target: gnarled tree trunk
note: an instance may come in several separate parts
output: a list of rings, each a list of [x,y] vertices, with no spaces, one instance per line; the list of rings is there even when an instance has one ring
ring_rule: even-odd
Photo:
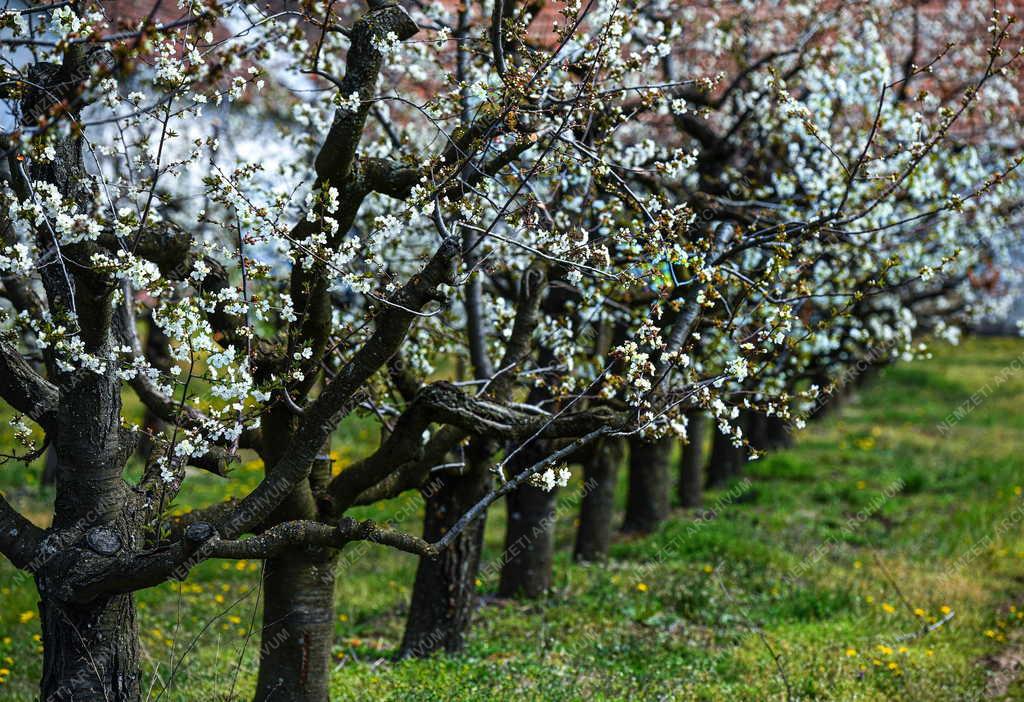
[[[132,595],[119,595],[90,602],[84,605],[73,605],[43,593],[39,604],[44,647],[41,698],[47,702],[77,702],[81,700],[102,700],[112,702],[134,702],[140,699],[140,683],[138,637],[135,608]]]
[[[285,555],[265,560],[263,575],[264,597],[259,668],[255,702],[329,702],[329,681],[334,632],[334,596],[337,549],[306,547]],[[323,456],[312,465],[309,480],[291,494],[275,511],[265,527],[291,520],[312,520],[319,516],[312,488],[312,484],[320,484],[330,477],[330,458]],[[266,438],[262,453],[266,465],[276,465],[292,428],[293,417],[285,409],[269,412],[265,422]]]
[[[670,460],[673,442],[670,436],[652,441],[636,438],[630,438],[629,479],[626,512],[622,530],[626,532],[650,533],[656,530],[668,515],[670,507]]]
[[[788,448],[792,445],[792,439],[791,430],[788,422],[780,417],[773,415],[766,418],[765,437],[765,448],[777,450]]]
[[[525,483],[506,497],[508,514],[503,559],[498,592],[503,597],[521,596],[532,598],[540,597],[550,588],[554,550],[554,538],[556,491],[547,491]],[[535,442],[518,453],[513,459],[515,466],[514,473],[518,473],[542,459],[546,452],[546,442]]]
[[[336,549],[306,548],[291,555],[267,560],[264,573],[264,600],[260,663],[255,699],[259,702],[328,702],[331,655],[334,639],[334,598]]]
[[[746,431],[749,443],[751,448],[759,451],[763,451],[769,449],[767,416],[759,412],[751,411],[747,417],[747,422]]]
[[[139,650],[135,608],[132,594],[83,596],[72,583],[88,582],[91,574],[102,572],[109,564],[110,557],[140,545],[134,518],[133,494],[121,476],[125,457],[134,445],[122,441],[120,422],[121,401],[117,377],[79,370],[61,375],[54,448],[56,455],[56,498],[51,540],[39,550],[35,571],[40,600],[43,652],[41,699],[50,701],[105,700],[112,702],[135,702],[140,696]],[[100,319],[89,319],[84,311],[80,317],[91,323],[82,327],[105,330],[95,341],[99,354],[110,348],[110,302],[103,296],[87,297],[89,290],[82,284],[77,293],[80,310],[87,302]]]
[[[613,532],[614,505],[619,466],[624,454],[624,443],[622,439],[606,438],[596,443],[584,460],[584,481],[588,486],[581,503],[580,520],[573,557],[578,561],[597,561],[606,559]]]
[[[681,454],[679,479],[677,485],[677,494],[681,507],[696,507],[702,503],[703,473],[705,458],[705,451],[704,442],[707,431],[708,417],[703,411],[696,410],[688,413],[688,434],[687,441],[682,447]]]
[[[475,581],[480,562],[486,513],[460,533],[453,543],[436,558],[420,558],[405,631],[398,657],[425,657],[437,651],[457,652],[462,650],[476,600]],[[434,543],[449,530],[468,509],[482,499],[489,490],[491,479],[484,457],[487,453],[472,441],[466,451],[466,474],[445,476],[436,483],[436,489],[426,499],[423,538]]]
[[[732,437],[722,434],[716,425],[712,445],[712,451],[707,471],[707,487],[715,487],[723,485],[732,478],[738,475],[747,459],[747,450],[745,446],[734,447]],[[748,426],[746,411],[740,413],[738,421],[745,434]]]

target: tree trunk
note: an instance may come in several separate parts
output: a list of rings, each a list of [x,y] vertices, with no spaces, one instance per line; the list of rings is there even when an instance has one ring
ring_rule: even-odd
[[[670,436],[652,441],[648,441],[638,438],[630,438],[629,483],[625,518],[622,528],[624,532],[650,533],[656,530],[668,515],[670,506],[670,461],[673,442]]]
[[[329,702],[329,683],[334,632],[334,605],[335,571],[338,551],[334,549],[308,547],[283,556],[266,560],[263,575],[264,598],[259,666],[255,702]],[[310,520],[319,517],[312,486],[323,484],[331,475],[331,461],[325,454],[312,464],[309,480],[294,491],[275,511],[263,528],[287,521],[301,519]],[[281,448],[287,445],[293,419],[288,413],[270,411],[265,420],[266,441],[262,453],[265,465],[275,465],[280,458]]]
[[[56,482],[56,477],[58,460],[55,448],[51,447],[45,452],[44,466],[41,475],[40,486],[53,486]]]
[[[766,423],[766,446],[770,449],[779,450],[787,448],[792,445],[792,438],[788,422],[784,419],[774,415],[767,418]]]
[[[751,411],[748,415],[746,430],[749,443],[752,448],[759,451],[764,451],[769,448],[768,429],[768,417],[762,413]]]
[[[707,431],[708,417],[704,412],[697,410],[688,413],[688,441],[682,448],[680,464],[680,471],[677,492],[680,504],[684,507],[696,507],[702,503],[703,473],[705,458],[704,442]]]
[[[39,604],[43,639],[43,668],[40,699],[49,702],[77,702],[81,700],[101,700],[107,702],[135,702],[140,699],[140,686],[138,636],[134,603],[131,595],[118,595],[79,606],[67,604],[44,594]]]
[[[132,594],[101,596],[79,603],[69,584],[82,574],[98,572],[109,565],[107,558],[126,546],[139,546],[132,507],[133,495],[122,477],[122,446],[119,439],[120,399],[116,379],[85,371],[76,371],[65,392],[62,388],[58,413],[60,430],[52,447],[56,454],[54,532],[70,542],[55,541],[36,569],[43,649],[42,700],[57,702],[85,700],[105,700],[111,702],[136,702],[140,697],[139,638]]]
[[[739,474],[747,458],[747,449],[743,446],[737,447],[733,445],[731,436],[723,435],[716,426],[712,446],[712,452],[708,468],[708,487],[720,486]],[[745,434],[748,425],[747,414],[743,411],[738,420]]]
[[[620,439],[603,439],[596,444],[584,461],[584,482],[586,486],[580,509],[580,520],[573,558],[578,561],[599,561],[607,557],[613,531],[614,505],[618,471],[623,455],[624,442]]]
[[[334,639],[334,592],[337,551],[330,549],[315,549],[309,548],[290,556],[268,559],[265,565],[263,622],[259,672],[255,697],[256,702],[329,702],[329,686],[331,655]]]
[[[484,537],[485,514],[461,532],[450,546],[434,559],[420,558],[404,635],[398,657],[425,657],[442,649],[450,653],[459,652],[463,647],[476,599],[476,580]],[[436,541],[448,531],[469,508],[485,496],[490,486],[491,478],[483,457],[486,453],[471,443],[466,451],[467,472],[463,475],[445,476],[438,481],[441,485],[426,498],[423,538],[431,542]]]
[[[556,490],[549,492],[525,483],[506,497],[508,513],[504,555],[498,592],[503,597],[522,596],[528,598],[538,598],[551,587],[554,538]],[[514,457],[517,473],[527,468],[543,458],[545,442],[535,442]]]

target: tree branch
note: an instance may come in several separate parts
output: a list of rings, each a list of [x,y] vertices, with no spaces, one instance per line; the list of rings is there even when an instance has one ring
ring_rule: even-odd
[[[45,534],[43,530],[33,524],[10,505],[4,497],[0,494],[0,552],[12,562],[18,569],[27,569],[33,561],[37,549]]]
[[[36,373],[10,342],[0,339],[0,396],[17,411],[28,416],[46,430],[55,425],[59,397],[57,387]]]
[[[243,499],[234,515],[219,528],[225,538],[233,538],[263,521],[306,476],[324,442],[340,421],[362,401],[360,390],[370,377],[398,351],[416,317],[416,312],[430,300],[438,298],[438,286],[454,282],[456,261],[459,255],[458,243],[450,239],[443,242],[430,261],[419,274],[412,277],[387,303],[377,316],[374,333],[326,386],[319,396],[307,406],[301,422],[281,460],[256,488]]]

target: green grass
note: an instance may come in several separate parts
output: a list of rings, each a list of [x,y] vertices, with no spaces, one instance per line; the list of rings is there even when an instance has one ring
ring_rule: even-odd
[[[543,602],[483,600],[464,655],[394,664],[387,661],[400,639],[416,561],[408,555],[374,547],[353,555],[338,579],[334,700],[772,700],[795,699],[846,700],[917,700],[1024,699],[1024,688],[1005,662],[1024,657],[1024,473],[1024,369],[1001,377],[1002,370],[1024,355],[1023,341],[983,339],[938,352],[934,360],[890,367],[841,411],[802,431],[794,448],[749,464],[743,482],[706,496],[715,518],[680,509],[656,535],[618,541],[602,566],[578,566],[569,562],[577,493],[564,490],[554,590]],[[241,651],[250,623],[257,620],[258,563],[204,563],[185,584],[169,584],[138,595],[147,679],[155,698],[181,655],[195,638],[195,650],[183,658],[163,701],[248,699],[253,687],[257,641]],[[33,700],[40,664],[37,617],[21,622],[36,610],[33,585],[5,564],[0,566],[0,667],[8,669],[0,699]],[[210,476],[197,477],[179,501],[180,509],[241,492],[260,477],[255,466],[241,467],[230,487]],[[34,470],[8,465],[0,470],[0,490],[45,524],[45,494],[20,486]],[[366,422],[354,421],[339,431],[334,450],[356,457],[374,440]],[[422,512],[417,496],[407,496],[364,511],[378,519],[404,513],[406,527],[414,530]],[[501,556],[503,508],[489,515],[485,565]],[[937,425],[983,387],[984,400],[944,437]],[[485,597],[496,589],[495,576],[485,575],[478,586]],[[955,616],[925,635],[922,628],[944,618],[945,607]]]

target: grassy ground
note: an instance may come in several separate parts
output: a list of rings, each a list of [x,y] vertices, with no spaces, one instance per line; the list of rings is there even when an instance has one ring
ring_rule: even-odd
[[[618,541],[606,565],[582,567],[568,561],[577,496],[563,490],[555,589],[545,602],[484,601],[464,656],[393,664],[388,661],[400,638],[416,561],[404,554],[373,548],[348,552],[338,588],[336,667],[332,697],[341,700],[773,700],[790,699],[865,700],[1024,699],[1014,670],[1024,659],[1024,461],[1024,341],[975,340],[923,362],[890,368],[840,413],[803,431],[795,448],[750,464],[742,480],[707,497],[712,513],[679,509],[660,532],[648,538]],[[206,563],[185,584],[170,584],[138,595],[150,700],[245,700],[252,690],[258,637],[245,643],[258,619],[258,563]],[[33,584],[2,563],[0,577],[0,700],[33,700],[40,662]],[[181,509],[230,492],[239,493],[259,478],[258,470],[242,468],[230,489],[212,478],[198,477],[181,500]],[[10,465],[0,469],[0,489],[45,524],[45,502],[36,489],[15,488],[27,475]],[[485,564],[478,587],[485,596],[494,591],[502,538],[503,510],[495,509],[488,523]],[[418,499],[409,496],[368,512],[378,518],[395,516],[413,529],[421,511]],[[355,422],[340,435],[336,447],[342,454],[372,440],[366,428]],[[946,433],[937,426],[965,402],[977,405]]]

